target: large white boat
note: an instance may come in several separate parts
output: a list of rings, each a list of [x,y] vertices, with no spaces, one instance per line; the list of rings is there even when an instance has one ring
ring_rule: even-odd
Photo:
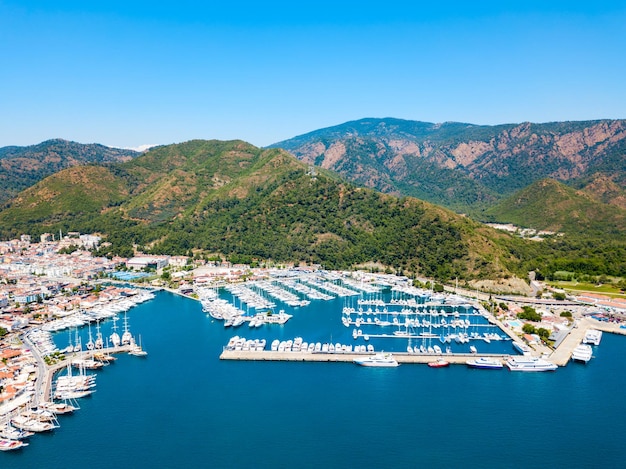
[[[484,357],[480,357],[475,359],[466,361],[467,366],[471,368],[482,369],[502,369],[503,367],[501,360],[490,358]]]
[[[284,324],[293,316],[288,314],[283,310],[280,310],[278,314],[272,314],[271,312],[261,313],[257,313],[257,321],[263,321],[260,323],[279,324]]]
[[[591,329],[590,329],[586,331],[583,341],[583,344],[587,344],[600,345],[600,343],[602,336],[602,331]]]
[[[376,353],[375,355],[364,358],[355,359],[354,362],[355,363],[362,366],[373,367],[396,367],[400,365],[393,357],[391,353],[380,353]]]
[[[558,366],[547,360],[541,358],[529,356],[511,356],[506,361],[506,366],[512,371],[536,372],[555,371],[558,367]]]
[[[587,363],[592,357],[592,352],[593,354],[592,348],[589,344],[581,343],[573,350],[572,355],[572,360]]]

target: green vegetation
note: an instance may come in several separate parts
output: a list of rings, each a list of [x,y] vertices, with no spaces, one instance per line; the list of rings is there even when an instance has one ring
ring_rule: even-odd
[[[550,281],[549,284],[554,287],[577,293],[584,292],[589,292],[602,294],[616,297],[623,296],[623,290],[626,283],[626,279],[617,278],[602,284],[598,283],[600,277],[595,277],[596,281],[594,283],[590,283],[581,281],[579,282],[575,280],[569,281]],[[578,275],[582,278],[589,278],[589,276],[583,275]]]
[[[542,318],[540,314],[536,312],[536,311],[533,307],[529,306],[523,306],[522,308],[522,312],[518,313],[517,316],[519,319],[528,320],[534,322],[540,322]]]
[[[485,212],[484,216],[524,227],[530,226],[536,229],[574,234],[588,238],[623,240],[623,234],[626,229],[626,210],[615,206],[599,202],[587,194],[567,186],[555,180],[546,179],[538,181],[519,191],[497,205],[492,207]],[[571,270],[565,268],[561,270]]]
[[[544,328],[535,328],[535,326],[529,323],[527,323],[523,325],[522,329],[524,333],[529,334],[536,334],[544,341],[548,339],[550,335],[550,331]]]

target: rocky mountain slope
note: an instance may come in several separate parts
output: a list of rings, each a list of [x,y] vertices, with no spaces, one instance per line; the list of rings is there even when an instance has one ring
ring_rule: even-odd
[[[588,191],[599,202],[623,206],[626,195],[626,120],[608,120],[535,124],[529,123],[486,126],[458,123],[437,124],[388,118],[372,119],[355,121],[305,134],[273,145],[285,149],[306,163],[333,170],[358,183],[389,193],[413,196],[480,217],[480,211],[541,179],[552,178]]]

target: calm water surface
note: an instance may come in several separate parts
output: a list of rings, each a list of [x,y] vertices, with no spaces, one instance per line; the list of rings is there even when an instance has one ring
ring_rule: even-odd
[[[204,314],[199,303],[166,293],[158,293],[156,299],[132,309],[128,315],[131,331],[141,336],[148,358],[120,355],[116,363],[98,373],[96,393],[80,401],[81,409],[73,415],[59,417],[61,427],[52,433],[30,437],[29,446],[20,452],[0,454],[0,468],[220,467],[374,467],[523,467],[553,465],[561,467],[623,467],[626,426],[626,368],[623,361],[626,338],[605,334],[589,365],[570,364],[554,373],[531,374],[469,369],[459,366],[435,370],[419,365],[385,369],[362,368],[351,364],[253,362],[221,362],[218,357],[223,346],[234,333],[252,338],[292,338],[300,334],[307,340],[351,343],[351,330],[341,327],[339,302],[315,302],[308,308],[292,311],[295,317],[284,326],[267,326],[253,331],[244,326],[233,332]],[[56,336],[59,347],[67,346],[67,331]],[[110,324],[103,324],[103,334],[110,334]]]

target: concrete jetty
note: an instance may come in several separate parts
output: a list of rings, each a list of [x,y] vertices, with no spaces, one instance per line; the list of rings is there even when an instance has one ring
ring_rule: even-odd
[[[626,329],[620,328],[620,325],[612,323],[599,321],[589,317],[585,317],[577,321],[576,327],[571,328],[567,336],[562,341],[557,349],[549,356],[550,361],[560,366],[565,366],[570,361],[573,351],[582,341],[586,333],[590,329],[595,329],[604,332],[626,335]]]
[[[341,352],[289,352],[267,351],[246,351],[230,350],[224,349],[220,357],[221,360],[269,361],[325,362],[352,362],[357,359],[361,359],[368,356],[373,356],[375,352],[363,352],[359,353]],[[393,352],[392,354],[398,363],[405,364],[427,364],[441,358],[443,358],[451,364],[461,364],[465,365],[467,360],[483,357],[495,358],[504,360],[508,355],[488,354],[410,354],[404,352]]]

